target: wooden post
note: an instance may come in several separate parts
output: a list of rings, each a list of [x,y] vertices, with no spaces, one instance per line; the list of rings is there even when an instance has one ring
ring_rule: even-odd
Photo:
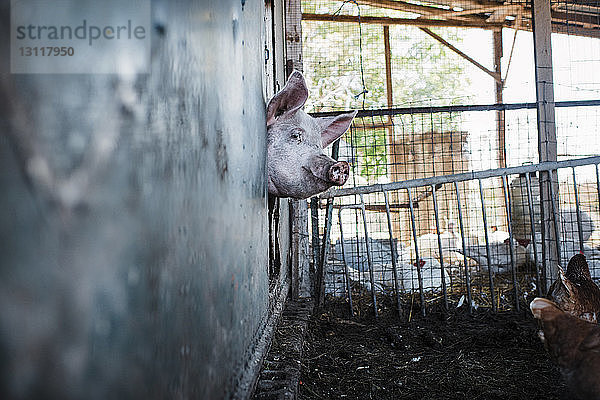
[[[383,28],[384,40],[385,60],[386,82],[386,86],[387,102],[388,108],[393,107],[393,90],[392,79],[391,56],[391,49],[389,27],[388,25],[384,25]],[[390,136],[390,142],[394,141],[393,140],[393,136]],[[392,131],[390,135],[393,135],[393,131]]]
[[[385,66],[386,87],[387,103],[388,108],[393,108],[393,86],[392,77],[391,54],[391,46],[390,41],[389,26],[385,25],[383,27]],[[395,149],[395,145],[393,121],[392,117],[388,115],[387,128],[387,148],[389,152],[389,161],[391,165],[390,172],[390,177],[391,181],[399,181],[397,155]],[[391,199],[393,201],[398,199]]]
[[[557,161],[557,146],[555,126],[555,111],[553,91],[553,78],[551,44],[551,15],[550,0],[533,0],[532,14],[533,26],[535,70],[536,84],[537,117],[539,161]],[[548,278],[552,277],[558,257],[555,232],[555,219],[552,208],[549,176],[547,172],[541,175],[540,180],[542,227],[545,249],[546,249],[544,259],[546,268],[542,272],[544,277]],[[558,184],[556,180],[553,186],[554,191],[553,195],[558,205]],[[544,293],[548,291],[548,279],[544,279]]]
[[[389,177],[392,182],[402,180],[400,171],[401,165],[398,147],[395,142],[393,118],[388,115],[387,126],[387,144],[386,148],[388,152],[388,161],[390,165]],[[392,71],[390,34],[388,25],[384,25],[383,28],[386,83],[387,105],[390,108],[394,107],[393,92]],[[393,232],[397,235],[401,232],[401,228],[399,218],[393,218],[392,227]],[[392,204],[399,203],[399,199],[397,191],[391,193],[390,200]]]
[[[498,149],[498,168],[506,168],[505,137],[505,114],[504,110],[499,110],[497,113],[497,127]],[[501,61],[503,56],[503,52],[502,29],[493,32],[494,52],[494,70],[497,75],[501,77]],[[503,82],[501,81],[495,81],[495,90],[496,104],[503,104]]]
[[[505,189],[501,179],[494,180],[493,199],[489,202],[494,205],[497,211],[491,216],[494,225],[501,226],[506,226],[506,232],[510,228],[505,225],[507,220],[506,210],[501,205],[505,196]],[[497,126],[497,153],[498,167],[502,168],[506,167],[505,125],[505,110],[499,110],[496,112]],[[502,29],[493,31],[493,45],[494,71],[497,76],[501,78],[502,70],[503,44],[502,35]],[[500,79],[494,81],[495,93],[495,100],[496,104],[503,104],[503,92],[504,82]],[[495,203],[498,199],[499,203]]]

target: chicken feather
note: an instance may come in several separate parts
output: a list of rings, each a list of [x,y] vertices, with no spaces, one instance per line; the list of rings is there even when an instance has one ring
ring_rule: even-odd
[[[596,323],[597,322],[597,316],[600,312],[600,288],[592,281],[585,255],[581,254],[576,254],[570,260],[565,271],[559,264],[558,268],[559,272],[559,277],[551,286],[548,293],[548,298],[556,303],[559,308],[577,317]]]
[[[574,398],[590,400],[600,399],[600,326],[583,320],[561,310],[555,303],[543,298],[536,298],[530,303],[530,308],[535,318],[540,319],[543,333],[540,337],[553,360],[557,363]]]

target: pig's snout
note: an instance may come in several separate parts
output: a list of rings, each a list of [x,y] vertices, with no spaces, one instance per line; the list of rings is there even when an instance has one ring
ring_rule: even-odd
[[[349,174],[349,164],[345,161],[338,161],[331,166],[328,171],[328,178],[331,183],[335,185],[342,186],[347,181]]]

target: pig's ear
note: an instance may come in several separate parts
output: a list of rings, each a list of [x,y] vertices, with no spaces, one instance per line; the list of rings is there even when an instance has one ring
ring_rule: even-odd
[[[290,76],[284,88],[277,93],[269,102],[267,106],[267,126],[272,125],[280,115],[296,112],[298,110],[304,105],[308,97],[308,90],[303,76],[300,72],[296,70]]]
[[[322,144],[324,148],[326,147],[341,136],[347,131],[358,111],[355,111],[343,114],[333,117],[322,117],[318,119],[322,130],[321,134]]]

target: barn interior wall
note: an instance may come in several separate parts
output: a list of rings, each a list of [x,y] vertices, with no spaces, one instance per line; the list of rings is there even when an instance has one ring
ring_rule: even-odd
[[[0,192],[0,389],[1,398],[228,398],[235,389],[236,380],[269,313],[267,264],[268,232],[265,174],[266,157],[263,76],[263,2],[238,1],[151,1],[151,73],[133,75],[111,74],[11,74],[9,68],[10,0],[0,1]],[[81,8],[73,0],[73,15],[82,19]]]

